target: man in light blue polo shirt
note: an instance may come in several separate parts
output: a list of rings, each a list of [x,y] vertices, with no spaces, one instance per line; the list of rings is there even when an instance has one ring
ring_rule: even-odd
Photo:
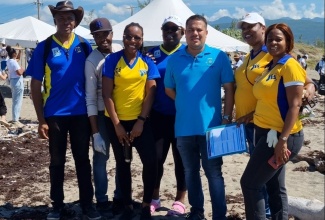
[[[171,56],[168,62],[164,81],[167,95],[174,99],[176,107],[175,134],[177,138],[177,145],[184,165],[186,182],[188,189],[188,196],[189,202],[192,207],[187,219],[205,219],[204,214],[204,199],[200,174],[200,158],[202,161],[202,165],[208,180],[212,206],[213,216],[213,220],[226,219],[226,207],[224,183],[221,170],[223,162],[221,157],[213,159],[208,159],[205,133],[207,129],[213,127],[231,122],[232,113],[234,101],[234,79],[231,67],[226,53],[214,48],[209,47],[205,42],[208,32],[206,19],[200,15],[193,15],[187,19],[185,36],[188,46],[183,50]],[[223,85],[225,92],[225,97],[224,110],[222,115],[221,85]]]

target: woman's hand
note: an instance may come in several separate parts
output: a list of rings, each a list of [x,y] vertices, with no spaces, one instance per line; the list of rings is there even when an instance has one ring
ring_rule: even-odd
[[[144,122],[140,120],[137,120],[133,127],[131,132],[130,133],[130,142],[134,142],[132,141],[137,137],[138,137],[142,134],[143,130],[143,128]]]
[[[118,139],[121,145],[124,146],[124,143],[128,144],[129,145],[130,145],[129,136],[128,134],[121,123],[118,123],[115,127],[115,131]]]
[[[250,113],[241,117],[236,120],[237,124],[238,125],[245,123],[243,124],[247,124],[253,120],[254,112],[254,111]]]
[[[288,152],[287,146],[287,142],[280,139],[279,140],[275,147],[274,152],[275,157],[276,161],[276,164],[279,165],[285,164],[289,159],[290,154]]]

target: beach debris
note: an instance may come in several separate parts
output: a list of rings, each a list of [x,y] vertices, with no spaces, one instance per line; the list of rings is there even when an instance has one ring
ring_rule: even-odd
[[[291,215],[299,219],[300,220],[324,220],[324,205],[325,204],[320,201],[315,199],[311,200],[303,198],[288,196],[288,206],[289,204],[288,211],[289,215]]]

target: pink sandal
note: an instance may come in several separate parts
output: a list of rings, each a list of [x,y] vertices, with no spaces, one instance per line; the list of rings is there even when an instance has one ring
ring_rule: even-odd
[[[172,209],[168,210],[167,215],[168,216],[180,216],[185,214],[186,210],[186,206],[182,203],[178,201],[175,201],[172,205]]]
[[[150,204],[150,209],[151,215],[153,213],[160,208],[161,208],[161,205],[160,200],[157,202],[152,200]]]

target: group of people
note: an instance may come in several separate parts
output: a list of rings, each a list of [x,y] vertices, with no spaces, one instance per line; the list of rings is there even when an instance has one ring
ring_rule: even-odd
[[[7,80],[10,84],[12,96],[12,120],[10,125],[6,119],[7,109],[2,93],[0,91],[0,124],[7,127],[14,126],[18,127],[23,127],[23,124],[19,120],[22,105],[24,90],[23,74],[25,70],[19,65],[18,61],[20,58],[21,50],[15,51],[17,50],[10,46],[6,46],[5,42],[3,40],[2,44],[2,48],[0,50],[0,61],[1,65],[0,72],[0,80]]]
[[[49,5],[57,30],[49,39],[39,43],[34,51],[26,72],[32,77],[31,84],[32,97],[39,123],[38,131],[41,138],[49,139],[50,165],[50,196],[53,208],[47,216],[49,220],[60,219],[64,205],[64,170],[68,133],[75,163],[79,190],[79,201],[84,215],[91,219],[97,219],[110,214],[110,203],[107,194],[108,184],[106,166],[111,144],[116,162],[116,173],[113,206],[119,204],[123,209],[120,219],[129,220],[136,215],[132,198],[132,187],[131,162],[124,157],[136,148],[142,162],[143,196],[140,220],[152,219],[151,215],[161,207],[159,195],[164,163],[171,145],[174,159],[177,186],[175,198],[167,215],[173,216],[184,215],[187,211],[184,200],[187,192],[190,208],[186,218],[194,220],[205,219],[203,193],[200,173],[201,163],[208,181],[212,207],[212,220],[226,219],[227,211],[224,180],[222,174],[222,157],[208,159],[205,131],[209,128],[234,122],[244,123],[251,157],[241,179],[247,219],[265,219],[267,213],[274,219],[288,219],[284,164],[299,153],[303,140],[302,126],[298,118],[303,92],[307,99],[312,99],[316,88],[299,64],[290,54],[293,47],[293,34],[286,24],[276,24],[266,28],[264,19],[256,13],[249,13],[236,26],[241,29],[243,38],[253,49],[245,58],[242,65],[233,72],[226,53],[205,44],[208,33],[206,19],[200,15],[193,15],[186,20],[185,27],[179,17],[171,15],[164,20],[161,25],[163,44],[153,48],[146,54],[142,53],[144,33],[142,26],[137,23],[130,23],[125,27],[123,35],[123,48],[112,43],[113,31],[110,22],[105,18],[98,18],[92,21],[89,27],[98,48],[93,50],[88,42],[72,32],[81,22],[84,12],[82,7],[74,8],[71,1],[60,1],[55,6]],[[91,166],[89,158],[89,143],[91,138],[93,143],[93,171],[95,191],[91,181]],[[277,170],[268,164],[268,160],[274,153]],[[222,105],[221,92],[222,85],[225,91],[224,103]],[[234,104],[236,108],[236,119],[232,120]],[[187,47],[179,42],[185,36]],[[97,202],[96,209],[92,203],[94,194]]]

